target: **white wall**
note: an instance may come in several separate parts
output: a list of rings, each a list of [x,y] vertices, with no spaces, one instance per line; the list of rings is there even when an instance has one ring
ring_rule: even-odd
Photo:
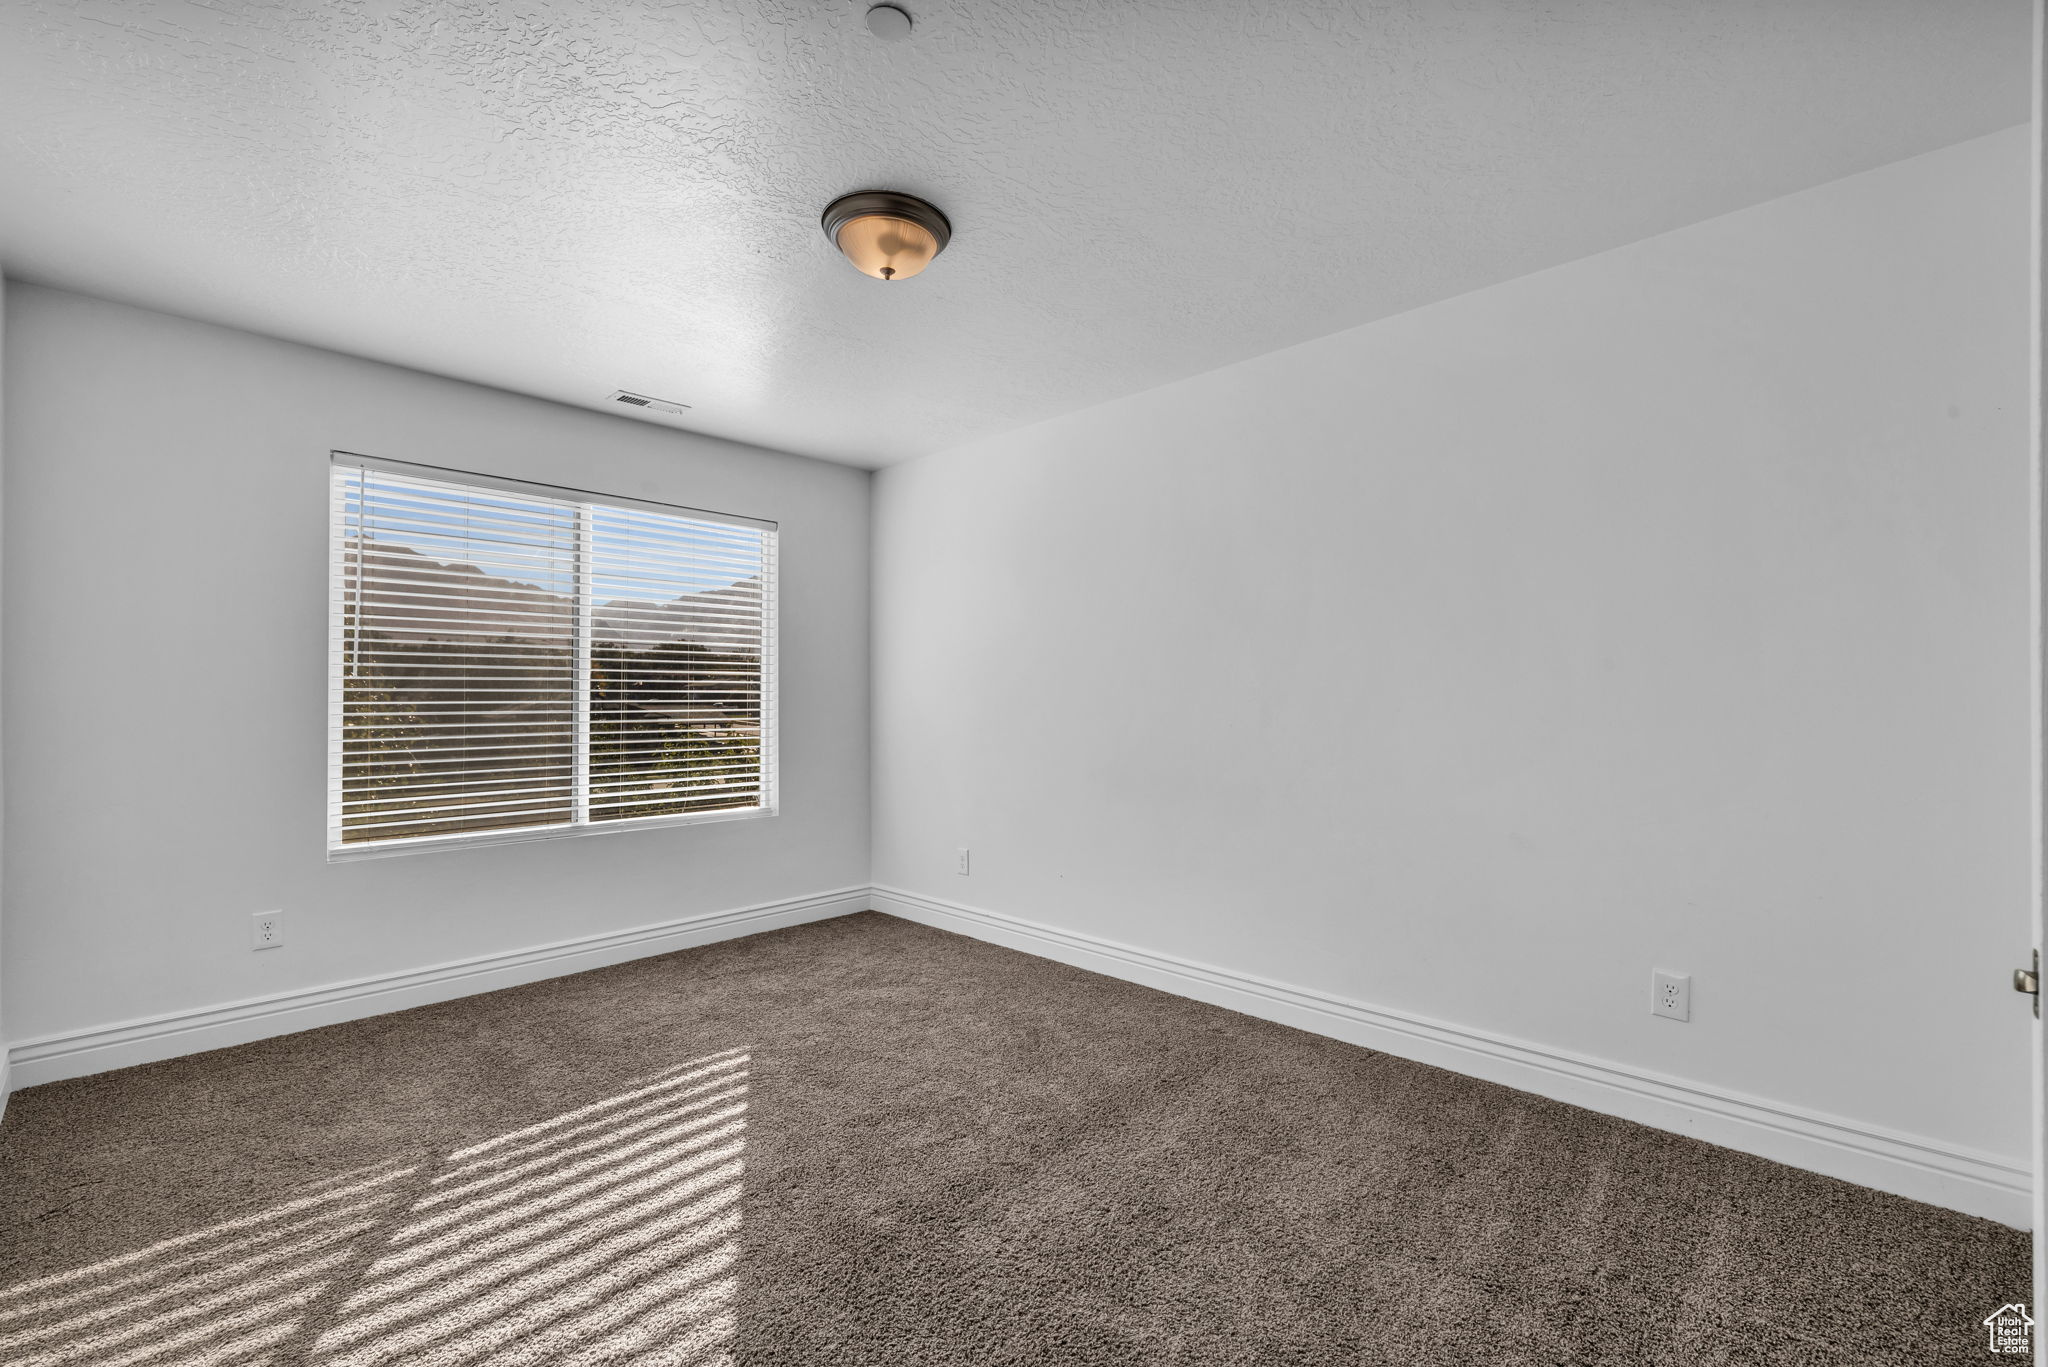
[[[2018,128],[886,472],[876,490],[876,882],[1682,1081],[2022,1165],[2028,1149],[2026,1013],[2004,981],[2028,950],[2027,133]],[[1683,1026],[1648,1014],[1652,965],[1694,975],[1694,1020]],[[973,848],[972,876],[952,871],[956,846]]]
[[[8,284],[3,700],[7,816],[5,1036],[17,1044],[43,1037],[867,883],[868,856],[868,474],[516,396],[44,288]],[[332,447],[776,519],[781,525],[782,811],[774,818],[620,833],[330,865],[325,861],[328,453]],[[255,954],[247,946],[250,912],[284,909],[287,946]]]

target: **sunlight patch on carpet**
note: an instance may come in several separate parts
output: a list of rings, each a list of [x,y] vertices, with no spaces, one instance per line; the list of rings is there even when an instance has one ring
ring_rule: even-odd
[[[460,1364],[653,1364],[696,1367],[726,1363],[732,1335],[749,1055],[737,1048],[694,1060],[630,1090],[423,1162],[376,1164],[313,1186],[275,1206],[80,1268],[0,1289],[0,1360],[23,1367],[456,1367]]]

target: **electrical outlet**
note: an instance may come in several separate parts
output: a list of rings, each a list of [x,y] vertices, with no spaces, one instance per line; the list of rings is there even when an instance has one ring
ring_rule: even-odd
[[[251,918],[251,948],[258,951],[279,947],[284,943],[282,913],[277,911],[255,912]]]
[[[963,847],[956,850],[956,873],[961,876],[970,876],[970,852],[968,848]]]
[[[1652,1008],[1653,1014],[1683,1022],[1690,1020],[1690,975],[1675,974],[1653,969],[1653,991]]]

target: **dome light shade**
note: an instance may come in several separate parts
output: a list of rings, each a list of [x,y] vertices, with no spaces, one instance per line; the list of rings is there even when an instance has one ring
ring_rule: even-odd
[[[821,224],[826,235],[857,269],[872,277],[886,281],[902,280],[920,273],[946,246],[950,237],[950,223],[936,207],[912,196],[892,192],[870,191],[847,195],[833,202],[823,213]]]

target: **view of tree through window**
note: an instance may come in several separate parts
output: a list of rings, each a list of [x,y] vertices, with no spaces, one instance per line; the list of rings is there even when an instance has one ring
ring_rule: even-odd
[[[338,461],[333,469],[335,686],[329,844],[336,846],[772,807],[772,641],[774,530],[636,503],[585,501],[496,482],[474,485]]]

